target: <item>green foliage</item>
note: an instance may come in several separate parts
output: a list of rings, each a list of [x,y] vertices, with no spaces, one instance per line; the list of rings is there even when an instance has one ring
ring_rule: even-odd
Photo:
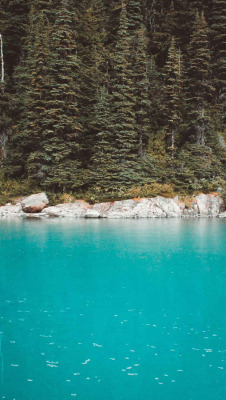
[[[1,17],[0,29],[4,42],[5,82],[0,84],[0,163],[6,179],[1,187],[7,199],[11,196],[9,188],[12,184],[13,193],[31,191],[34,186],[48,191],[53,203],[72,198],[84,197],[92,201],[103,199],[114,199],[161,194],[171,195],[215,190],[223,185],[225,178],[225,83],[225,6],[223,0],[165,0],[157,1],[135,0],[82,0],[78,2],[71,0],[2,0],[0,6]],[[21,192],[16,181],[21,182]]]
[[[41,189],[36,186],[34,181],[30,180],[18,180],[13,179],[9,180],[8,178],[7,181],[1,172],[0,174],[0,205],[4,205],[9,202],[15,202],[17,197],[27,196],[29,194],[36,193],[40,191],[40,190]]]
[[[202,12],[201,17],[197,11],[193,29],[193,31],[188,49],[188,55],[189,57],[187,71],[187,107],[189,124],[188,132],[192,141],[199,144],[203,145],[206,143],[206,139],[208,135],[209,125],[209,111],[214,90],[211,80],[211,63],[210,65],[211,57],[208,39],[208,27],[203,13]]]
[[[183,64],[182,59],[181,52],[176,46],[175,42],[175,38],[173,36],[169,49],[164,74],[164,93],[165,97],[164,101],[166,122],[165,129],[167,135],[170,136],[170,141],[168,148],[171,152],[174,158],[176,146],[178,141],[178,132],[183,119],[183,98],[182,94],[183,84]]]

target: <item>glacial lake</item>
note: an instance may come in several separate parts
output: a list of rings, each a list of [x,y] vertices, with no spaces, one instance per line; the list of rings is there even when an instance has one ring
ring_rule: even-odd
[[[226,400],[226,281],[225,242],[226,222],[218,219],[106,220],[23,220],[19,219],[0,220],[0,399],[13,400],[63,400],[75,398],[86,400]]]

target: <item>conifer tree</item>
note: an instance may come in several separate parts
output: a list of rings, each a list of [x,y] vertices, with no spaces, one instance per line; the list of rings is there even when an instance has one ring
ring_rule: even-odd
[[[150,108],[149,91],[148,68],[147,43],[147,39],[145,27],[142,24],[136,33],[136,43],[134,51],[134,56],[132,61],[134,86],[134,94],[136,103],[135,106],[136,130],[138,135],[139,140],[139,144],[138,153],[141,157],[144,156],[148,141],[150,133],[150,121],[149,114]]]
[[[108,50],[106,46],[107,39],[106,24],[106,11],[103,0],[93,0],[91,1],[83,0],[80,6],[79,19],[78,24],[79,34],[77,39],[78,43],[78,53],[81,60],[82,66],[80,70],[80,90],[78,102],[78,105],[81,112],[81,120],[83,127],[83,144],[84,146],[83,150],[88,164],[88,162],[92,152],[95,139],[95,134],[92,130],[93,122],[95,118],[96,107],[95,109],[97,99],[102,88],[107,85],[109,79],[108,72],[108,62],[109,57]]]
[[[182,122],[182,113],[181,111],[183,103],[182,102],[182,59],[181,52],[176,48],[175,39],[173,36],[169,49],[164,74],[164,90],[165,96],[164,103],[165,107],[166,127],[166,131],[170,138],[170,144],[169,148],[171,152],[173,157],[174,157],[176,146],[176,142],[178,139],[178,131],[179,127]]]
[[[133,170],[135,167],[137,159],[139,142],[135,127],[136,122],[134,109],[136,103],[136,99],[134,95],[132,69],[130,64],[131,38],[128,29],[128,20],[126,6],[123,2],[122,6],[116,47],[112,57],[113,73],[112,95],[110,128],[113,134],[113,143],[112,150],[115,162],[118,163],[118,170],[116,177],[121,183],[126,184],[135,176]]]
[[[26,36],[26,28],[28,23],[29,5],[29,0],[1,0],[2,13],[0,9],[0,26],[3,22],[4,25],[4,14],[7,18],[4,31],[0,33],[4,34],[5,50],[5,59],[6,71],[10,78],[14,72],[14,68],[19,64],[21,55],[22,55],[23,51],[24,40]],[[3,21],[1,20],[3,15]]]
[[[151,54],[156,56],[158,66],[163,67],[165,63],[172,36],[176,36],[177,19],[177,11],[175,7],[174,1],[170,0],[166,0],[159,2],[155,1],[151,2],[150,7],[148,22],[148,29],[150,33],[150,41],[149,45]]]
[[[219,106],[219,115],[221,123],[221,129],[225,121],[226,95],[226,44],[226,3],[222,0],[213,0],[213,4],[211,16],[210,21],[211,23],[210,28],[210,32],[212,43],[213,48],[212,53],[212,65],[214,78],[214,82],[216,89],[216,101]]]
[[[225,5],[223,0],[124,0],[80,0],[0,0],[0,30],[4,43],[4,82],[0,82],[0,162],[7,177],[35,179],[36,183],[51,191],[78,190],[90,190],[100,193],[123,190],[133,185],[139,186],[152,179],[171,182],[184,190],[192,190],[204,187],[202,182],[212,180],[218,175],[224,178],[225,153],[224,130],[225,84]],[[178,47],[183,54],[184,65],[181,69],[181,56]]]
[[[148,95],[148,53],[148,41],[146,28],[143,23],[142,6],[144,1],[140,0],[129,0],[127,4],[128,28],[131,40],[131,49],[129,63],[132,70],[132,75],[134,91],[135,105],[134,111],[135,113],[135,127],[138,137],[139,142],[138,151],[139,156],[142,157],[145,155],[145,149],[147,144],[150,127],[149,128],[150,123],[148,115],[150,103]]]
[[[210,65],[211,58],[208,40],[208,28],[203,12],[201,16],[197,12],[190,43],[188,49],[187,83],[187,104],[189,124],[189,135],[191,140],[198,144],[204,145],[206,141],[206,136],[208,132],[208,123],[209,119],[208,114],[208,109],[211,103],[211,97],[214,91],[211,81],[211,63]]]
[[[48,83],[49,75],[50,50],[49,45],[50,33],[48,21],[43,13],[32,7],[29,16],[29,21],[28,36],[26,42],[26,57],[15,71],[14,75],[16,94],[14,102],[14,106],[17,114],[17,124],[13,126],[13,136],[10,142],[7,164],[12,163],[17,174],[28,176],[32,178],[40,180],[43,160],[42,157],[42,135],[44,127],[44,118],[46,106],[47,94],[49,91]]]
[[[73,25],[74,14],[70,9],[67,0],[61,0],[58,11],[57,10],[55,23],[53,27],[51,40],[52,46],[52,58],[50,64],[51,71],[49,85],[50,87],[48,101],[46,102],[45,117],[45,129],[43,133],[43,157],[45,161],[41,171],[46,175],[43,179],[43,185],[50,188],[56,189],[65,190],[69,187],[78,186],[81,175],[81,165],[79,147],[79,143],[82,129],[78,119],[78,112],[77,103],[79,90],[77,77],[80,66],[79,60],[77,54],[76,40]]]
[[[32,58],[30,61],[30,76],[31,82],[27,93],[26,110],[26,117],[27,125],[24,131],[26,135],[26,148],[24,142],[24,151],[25,147],[29,153],[28,156],[26,168],[30,177],[41,181],[43,177],[43,168],[45,163],[43,156],[43,135],[48,123],[46,120],[46,110],[50,87],[50,29],[48,23],[48,21],[43,13],[39,13],[39,20],[35,23],[34,42],[31,54]]]
[[[12,128],[12,133],[8,147],[8,156],[5,165],[6,174],[27,177],[28,175],[33,178],[41,178],[40,171],[42,163],[41,150],[41,145],[43,125],[43,118],[45,107],[45,100],[47,89],[45,88],[48,77],[48,56],[50,52],[49,45],[49,40],[50,30],[47,16],[51,2],[36,0],[32,4],[29,14],[27,18],[29,22],[26,27],[26,37],[24,40],[23,53],[19,65],[15,67],[13,75],[14,88],[15,92],[12,103],[14,110],[14,124]]]
[[[90,184],[95,186],[95,185],[105,190],[111,189],[112,179],[112,173],[117,166],[113,163],[115,163],[112,157],[112,144],[114,141],[113,135],[109,127],[111,115],[110,104],[110,96],[105,87],[100,89],[100,90],[97,102],[95,106],[95,113],[94,120],[92,124],[92,130],[95,137],[95,140],[93,148],[93,153],[90,162],[89,176]]]
[[[132,32],[136,31],[140,28],[143,23],[142,6],[143,1],[141,0],[127,0],[127,4],[128,20],[128,27]]]
[[[166,137],[165,120],[164,95],[165,97],[164,89],[163,74],[156,64],[155,57],[151,55],[148,65],[148,93],[149,105],[148,116],[149,122],[148,141],[146,149],[145,159],[143,165],[143,170],[146,171],[146,180],[149,184],[153,180],[155,181],[162,180],[163,176],[166,177],[165,159],[166,157]]]
[[[8,87],[6,82],[5,69],[5,33],[7,29],[9,22],[9,15],[4,10],[2,5],[0,5],[0,14],[1,18],[0,23],[0,114],[1,118],[0,119],[0,166],[2,162],[6,157],[6,146],[8,138],[9,131],[11,123],[10,112],[10,97],[8,91]]]
[[[155,61],[154,56],[151,56],[149,64],[148,72],[149,80],[149,102],[150,100],[149,114],[148,112],[150,123],[150,135],[148,145],[148,152],[153,155],[161,157],[165,155],[165,132],[162,128],[166,122],[163,121],[164,109],[164,96],[163,75],[158,69]]]

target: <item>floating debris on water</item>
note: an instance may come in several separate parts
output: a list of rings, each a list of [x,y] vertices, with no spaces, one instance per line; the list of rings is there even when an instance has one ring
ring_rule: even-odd
[[[52,338],[52,335],[44,335],[40,334],[40,337],[47,338]]]
[[[85,365],[92,360],[88,359],[86,361],[81,364]]]

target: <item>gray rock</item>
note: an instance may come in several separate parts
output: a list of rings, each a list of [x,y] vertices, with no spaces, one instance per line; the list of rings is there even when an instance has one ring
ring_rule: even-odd
[[[217,217],[222,210],[223,205],[224,204],[222,199],[219,195],[213,194],[205,195],[207,194],[201,194],[197,196],[196,197],[197,204],[198,210],[198,214],[203,217]]]
[[[98,212],[99,212],[101,218],[105,218],[107,217],[107,213],[110,209],[113,203],[111,202],[107,202],[103,203],[98,203],[93,205],[93,210],[97,211]]]
[[[182,216],[182,212],[180,207],[174,199],[167,199],[163,197],[159,196],[155,197],[157,198],[152,199],[156,206],[161,209],[164,214],[165,212],[166,217],[170,218],[175,217],[177,218]]]
[[[90,209],[92,210],[87,210],[83,217],[86,218],[100,218],[100,213],[98,211],[94,210]]]
[[[226,218],[226,211],[223,212],[219,214],[219,218]]]
[[[222,198],[218,194],[214,193],[209,195],[201,194],[187,201],[187,205],[179,200],[177,196],[173,199],[169,199],[159,196],[152,198],[133,199],[121,201],[101,203],[93,205],[81,200],[73,203],[67,203],[49,207],[46,207],[48,200],[44,193],[30,196],[21,202],[14,205],[10,204],[0,207],[0,217],[11,217],[16,216],[41,218],[48,217],[86,218],[107,218],[111,219],[136,218],[169,218],[192,217],[215,217],[219,215],[221,218],[225,218],[224,205]]]
[[[113,219],[122,218],[134,218],[134,209],[137,204],[137,201],[132,199],[131,200],[117,201],[113,203],[112,204],[109,209],[105,214],[107,218],[115,218]]]
[[[59,204],[59,205],[46,208],[42,211],[51,217],[59,217],[76,218],[83,217],[86,212],[90,206],[89,204],[84,201],[77,201],[74,203],[69,203]]]
[[[45,193],[37,193],[39,194],[34,194],[22,200],[21,205],[24,212],[29,213],[36,213],[42,211],[49,203],[49,201]]]
[[[22,209],[21,205],[13,205],[9,204],[11,205],[1,206],[0,209],[0,217],[12,217],[19,216],[19,217],[27,215],[22,211]]]

